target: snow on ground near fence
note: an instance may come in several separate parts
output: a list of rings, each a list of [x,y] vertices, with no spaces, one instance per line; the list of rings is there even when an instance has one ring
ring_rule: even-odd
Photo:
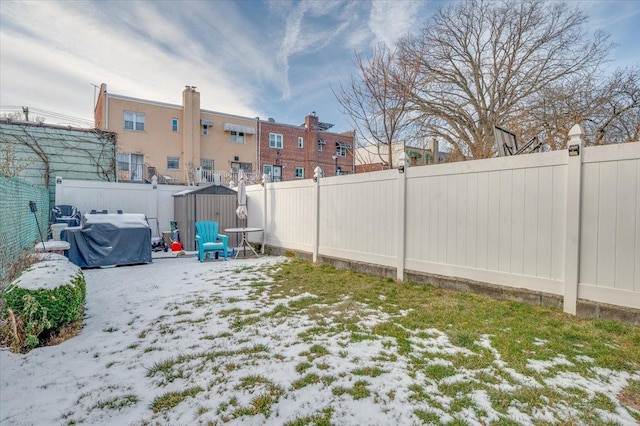
[[[153,264],[84,271],[87,283],[86,322],[81,334],[55,347],[38,348],[23,356],[0,350],[0,424],[23,425],[93,424],[208,424],[279,425],[299,419],[326,416],[329,410],[331,423],[346,425],[403,425],[422,423],[413,410],[435,412],[443,423],[454,420],[445,410],[411,398],[410,386],[420,379],[407,370],[407,356],[400,354],[394,340],[381,338],[351,341],[349,333],[316,334],[311,342],[300,337],[316,325],[303,309],[285,316],[260,314],[277,312],[277,307],[310,295],[272,300],[258,286],[268,280],[265,270],[287,259],[275,257],[199,263],[194,257],[157,260]],[[544,385],[559,388],[580,387],[587,393],[598,391],[613,399],[632,377],[627,373],[604,371],[595,379],[560,373]],[[431,329],[412,331],[413,355],[463,353],[469,349],[453,346],[443,331]],[[494,367],[502,378],[495,386],[542,386],[535,379],[510,369],[491,345],[491,336],[483,336],[481,345],[494,351]],[[493,409],[486,391],[478,390],[469,395],[474,405],[463,412],[469,424],[485,424],[505,416]],[[510,407],[509,418],[521,424],[560,420],[570,414],[568,407],[541,407],[532,416]],[[342,315],[358,315],[359,325],[366,328],[394,319],[389,314],[362,306],[355,311],[345,310]],[[608,421],[632,425],[633,419],[619,405],[614,412],[603,413]],[[424,389],[444,407],[453,402],[432,386]],[[362,377],[351,374],[357,369],[380,365],[380,374]],[[449,379],[463,380],[473,372],[462,368]],[[589,362],[593,360],[557,358],[555,364]],[[357,382],[365,378],[369,393],[357,394]],[[531,361],[532,373],[552,366]],[[299,381],[307,373],[313,373],[306,384]]]

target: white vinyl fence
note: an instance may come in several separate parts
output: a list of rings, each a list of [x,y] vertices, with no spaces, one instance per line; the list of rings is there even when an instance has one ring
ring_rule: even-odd
[[[125,183],[119,183],[79,180],[70,180],[59,177],[56,180],[56,192],[55,201],[56,205],[72,205],[76,207],[83,213],[87,213],[93,210],[101,211],[106,210],[110,213],[116,213],[118,209],[126,213],[140,213],[145,214],[151,227],[153,236],[162,236],[157,234],[170,229],[170,221],[174,220],[174,201],[172,195],[190,187],[174,185],[160,185]]]
[[[402,173],[395,170],[299,181],[254,185],[247,188],[250,227],[264,227],[265,236],[251,235],[252,239],[277,247],[311,253],[315,261],[318,255],[396,268],[398,280],[403,280],[406,271],[462,278],[474,281],[553,294],[564,297],[564,311],[575,314],[577,298],[640,310],[640,142],[584,148],[581,129],[577,126],[572,129],[570,144],[577,147],[576,156],[562,151],[408,168]]]

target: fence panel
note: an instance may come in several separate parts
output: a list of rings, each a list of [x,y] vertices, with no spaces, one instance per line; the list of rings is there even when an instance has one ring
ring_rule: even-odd
[[[481,160],[462,164],[448,164],[407,169],[407,205],[406,268],[414,271],[455,276],[475,280],[527,288],[560,294],[562,290],[563,269],[564,199],[566,180],[565,167],[566,157],[564,153],[546,153],[518,158]],[[514,276],[519,277],[514,284]]]
[[[397,253],[397,219],[398,209],[397,170],[342,176],[321,179],[320,185],[319,232],[319,254],[323,255],[388,266],[395,266]]]
[[[257,213],[266,211],[267,219],[266,230],[267,234],[266,243],[273,246],[309,252],[313,251],[313,232],[311,232],[313,220],[313,191],[314,183],[309,180],[266,183],[266,189],[258,185],[247,186],[249,217],[249,225],[263,228],[263,218],[259,218]],[[262,241],[262,236],[257,233],[249,236],[252,241]],[[265,189],[267,194],[266,207],[263,198]]]
[[[17,261],[23,251],[33,251],[35,241],[41,240],[40,231],[46,241],[49,228],[49,192],[45,186],[32,185],[15,178],[6,178],[0,175],[0,186],[3,190],[0,199],[0,280],[4,284],[5,278],[11,263]],[[37,210],[35,214],[31,211],[29,204],[30,200],[35,202]]]
[[[583,170],[582,213],[580,251],[580,281],[578,291],[579,297],[618,305],[629,306],[640,302],[640,144],[635,143],[585,148]]]

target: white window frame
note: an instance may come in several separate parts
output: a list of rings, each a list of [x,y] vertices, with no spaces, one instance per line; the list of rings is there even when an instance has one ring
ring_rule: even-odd
[[[230,136],[230,141],[231,143],[244,144],[246,143],[246,137],[244,132],[237,132],[232,130],[228,132]]]
[[[180,170],[180,157],[167,156],[167,169],[170,170]],[[175,162],[177,163],[177,167],[171,167],[172,163],[173,163]]]
[[[304,147],[304,138],[302,137],[298,137],[298,147],[299,149],[303,149]]]
[[[145,132],[145,118],[144,113],[140,113],[129,111],[124,111],[123,120],[124,118],[124,130],[131,131],[136,131]],[[131,123],[130,128],[127,127],[127,123]]]
[[[179,132],[179,119],[177,118],[172,118],[172,132]]]
[[[304,168],[302,167],[296,167],[294,171],[294,178],[297,179],[304,179]]]
[[[339,157],[346,157],[347,155],[347,150],[348,150],[347,146],[342,143],[338,142],[337,144],[336,142],[336,155]]]
[[[283,149],[283,134],[271,133],[269,135],[269,147],[272,148],[279,149]]]

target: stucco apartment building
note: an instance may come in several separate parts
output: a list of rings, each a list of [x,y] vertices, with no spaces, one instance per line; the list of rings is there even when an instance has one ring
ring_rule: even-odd
[[[178,183],[199,184],[205,182],[228,183],[237,181],[237,171],[243,169],[251,182],[259,182],[264,172],[274,181],[312,178],[315,166],[320,166],[326,176],[355,172],[354,153],[354,132],[339,134],[326,131],[333,125],[320,122],[315,113],[308,114],[303,125],[278,124],[273,119],[263,120],[200,109],[200,92],[194,86],[186,86],[182,93],[182,105],[175,105],[109,93],[106,84],[102,84],[94,111],[95,127],[117,133],[117,176],[120,181],[142,182],[150,181],[155,174],[161,183]]]
[[[192,86],[186,86],[182,93],[182,106],[108,93],[106,84],[102,83],[94,112],[95,126],[100,129],[109,130],[117,133],[117,149],[118,181],[142,182],[150,180],[156,174],[161,183],[230,182],[239,169],[244,169],[253,179],[257,175],[257,138],[256,131],[258,119],[200,109],[200,93]]]

